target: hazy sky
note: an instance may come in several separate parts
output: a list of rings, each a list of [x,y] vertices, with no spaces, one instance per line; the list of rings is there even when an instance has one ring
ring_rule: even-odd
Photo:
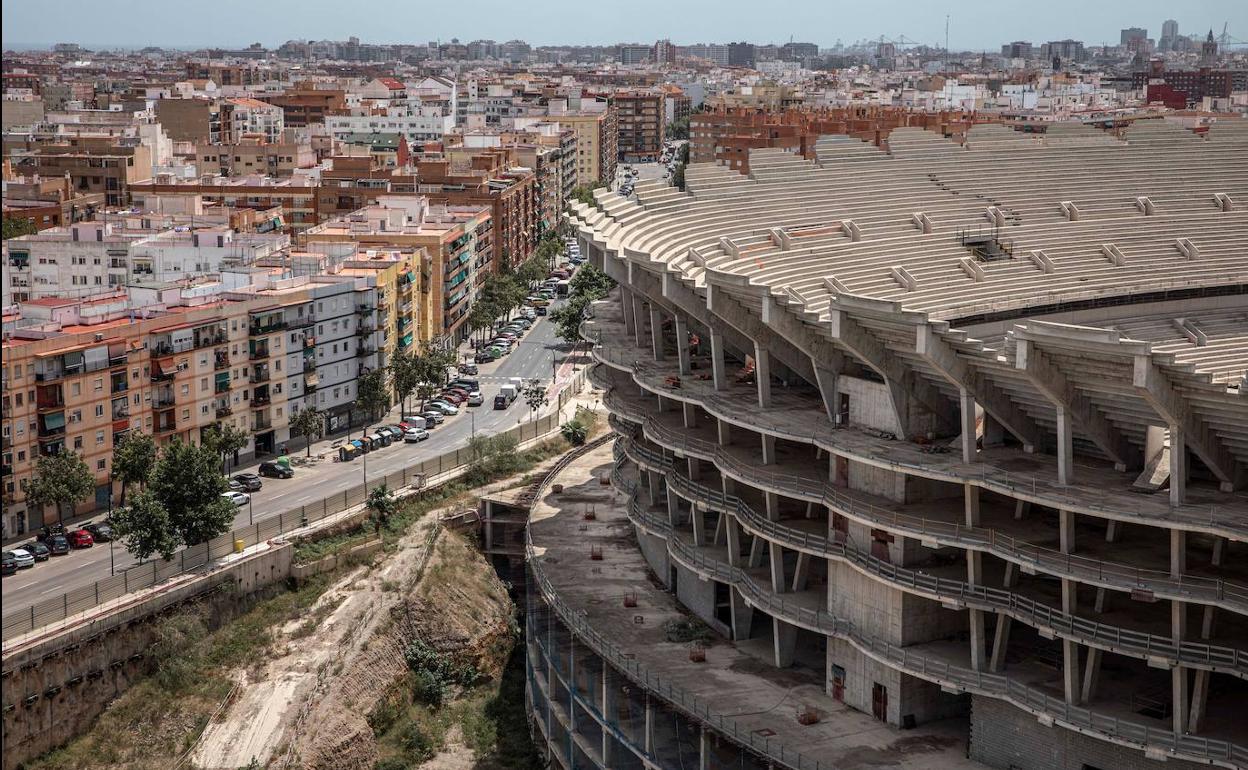
[[[950,16],[950,47],[955,50],[992,50],[1011,40],[1045,41],[1070,37],[1092,44],[1117,43],[1121,27],[1144,26],[1155,39],[1165,18],[1177,19],[1182,34],[1220,30],[1227,20],[1232,36],[1248,40],[1248,2],[1241,0],[948,0],[944,4],[915,0],[872,2],[836,0],[580,0],[478,0],[458,3],[427,0],[216,0],[192,3],[181,0],[65,0],[49,5],[38,0],[4,0],[2,7],[4,45],[76,42],[89,47],[159,45],[172,47],[276,45],[289,39],[345,39],[353,34],[368,43],[422,43],[430,40],[523,39],[533,44],[647,42],[666,37],[679,44],[744,40],[759,42],[807,41],[824,46],[881,36],[906,37],[935,45],[943,42],[946,13]]]

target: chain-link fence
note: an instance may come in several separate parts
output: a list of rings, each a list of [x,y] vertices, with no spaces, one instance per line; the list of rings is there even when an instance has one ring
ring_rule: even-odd
[[[210,541],[182,549],[169,560],[153,560],[121,571],[109,577],[2,615],[2,638],[6,641],[63,620],[134,591],[148,588],[181,574],[210,567],[215,560],[234,551],[236,541],[240,540],[248,547],[311,524],[365,502],[367,493],[365,484],[358,484],[319,501],[263,518]],[[383,483],[393,490],[407,487],[415,482],[466,469],[471,459],[470,449],[463,447],[411,465],[382,477],[369,478],[366,488],[371,489]],[[514,436],[522,443],[559,431],[562,409],[576,394],[584,380],[583,371],[573,379],[570,387],[562,389],[556,401],[554,413],[516,426],[503,432]]]

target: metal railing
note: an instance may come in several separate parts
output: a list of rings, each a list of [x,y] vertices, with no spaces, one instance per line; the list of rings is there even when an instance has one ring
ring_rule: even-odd
[[[1132,495],[1132,503],[1106,504],[1095,502],[1094,494],[1076,495],[1053,477],[1014,473],[986,462],[964,463],[955,457],[941,459],[939,455],[925,455],[924,462],[898,459],[898,448],[914,448],[910,443],[871,438],[864,433],[836,429],[826,417],[826,411],[815,395],[811,397],[809,426],[805,428],[783,423],[751,399],[747,403],[725,391],[715,391],[710,384],[682,377],[682,388],[674,390],[664,384],[667,377],[675,373],[675,362],[665,367],[651,360],[650,349],[629,345],[621,324],[614,334],[604,335],[601,328],[594,328],[603,319],[589,319],[582,324],[580,336],[594,344],[592,355],[599,362],[630,374],[635,382],[655,393],[697,403],[713,416],[730,423],[746,425],[755,430],[820,447],[825,450],[880,467],[961,484],[969,482],[989,490],[1052,507],[1104,515],[1126,521],[1156,522],[1157,527],[1180,523],[1241,538],[1248,534],[1248,524],[1241,512],[1226,506],[1188,504],[1167,507],[1164,514],[1151,514],[1139,509],[1140,496]],[[602,344],[604,337],[614,340],[610,348]]]
[[[676,471],[670,460],[643,446],[621,439],[618,443],[624,453],[636,462],[664,471],[667,482],[680,494],[714,509],[734,514],[742,527],[751,533],[788,547],[842,560],[863,572],[936,599],[1007,614],[1033,627],[1050,629],[1059,635],[1120,652],[1133,653],[1141,657],[1162,657],[1197,666],[1215,668],[1248,679],[1248,653],[1235,648],[1186,641],[1176,642],[1172,638],[1134,631],[1081,618],[1009,591],[934,576],[890,563],[854,546],[852,540],[841,541],[790,527],[767,518],[741,499],[690,479]],[[640,524],[661,534],[671,524],[635,506],[635,498],[630,504],[630,515],[636,513]]]
[[[1248,748],[1226,741],[1197,737],[1097,713],[1090,709],[1071,705],[1006,676],[955,665],[919,650],[899,646],[856,630],[853,624],[826,611],[799,606],[761,585],[746,571],[700,553],[680,537],[668,537],[668,553],[693,571],[736,587],[750,603],[789,623],[845,640],[870,657],[915,676],[955,689],[1004,699],[1023,709],[1050,717],[1066,726],[1149,747],[1159,747],[1173,753],[1238,767],[1248,761]],[[636,486],[625,485],[624,489],[635,496]]]
[[[367,491],[383,483],[392,489],[404,488],[419,478],[429,478],[466,469],[471,460],[470,449],[463,447],[411,465],[380,478],[369,479],[366,484],[358,484],[317,502],[265,517],[211,540],[181,549],[169,560],[152,560],[121,571],[114,575],[43,601],[4,613],[2,621],[2,639],[7,640],[61,621],[137,590],[149,588],[181,574],[210,568],[217,559],[234,551],[236,540],[242,540],[245,546],[251,546],[311,524],[360,504],[366,500]],[[560,392],[554,413],[530,422],[524,422],[502,433],[512,435],[522,442],[557,433],[561,425],[560,411],[574,395],[584,377],[583,370]]]

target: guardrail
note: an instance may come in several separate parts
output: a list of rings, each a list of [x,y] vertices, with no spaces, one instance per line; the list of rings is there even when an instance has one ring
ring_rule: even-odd
[[[1158,595],[1186,600],[1218,603],[1242,612],[1248,612],[1248,587],[1221,579],[1187,575],[1173,576],[1167,571],[1130,567],[1035,545],[988,528],[971,526],[904,514],[860,499],[831,484],[786,471],[782,465],[766,466],[749,462],[720,446],[673,430],[617,394],[611,389],[604,396],[603,403],[610,411],[642,426],[644,432],[657,443],[713,462],[721,472],[755,485],[768,487],[783,494],[824,505],[831,510],[856,520],[901,532],[919,539],[983,551],[1028,568],[1126,590],[1145,589]],[[805,533],[795,533],[804,538],[814,537]]]
[[[1001,698],[1035,714],[1048,716],[1068,727],[1143,746],[1160,748],[1175,754],[1240,768],[1248,760],[1248,748],[1226,741],[1202,738],[1103,715],[1086,708],[1074,706],[1023,684],[1007,676],[954,665],[918,650],[900,646],[857,631],[853,624],[828,612],[795,605],[761,585],[744,570],[703,555],[679,537],[670,536],[667,540],[669,553],[691,570],[736,587],[748,602],[789,623],[843,639],[868,656],[913,675],[958,690]],[[637,487],[613,473],[613,482],[624,481],[622,489],[635,498]],[[654,522],[661,529],[669,526],[662,522]],[[630,514],[634,510],[630,500]]]
[[[667,376],[677,373],[673,367],[663,367],[649,359],[649,349],[629,345],[621,324],[617,334],[604,335],[602,328],[593,328],[604,320],[597,317],[583,322],[580,336],[594,344],[592,354],[596,361],[631,375],[635,381],[655,393],[683,401],[696,402],[715,417],[756,430],[810,444],[878,467],[959,483],[974,483],[983,488],[1057,508],[1090,512],[1126,521],[1137,520],[1159,526],[1181,522],[1188,526],[1243,539],[1248,535],[1248,524],[1240,512],[1228,506],[1186,504],[1167,508],[1164,517],[1139,512],[1138,507],[1124,501],[1120,506],[1095,503],[1093,495],[1077,496],[1053,477],[1018,474],[985,462],[965,463],[948,459],[943,464],[935,462],[940,456],[935,454],[930,464],[902,460],[888,447],[912,447],[906,442],[871,440],[864,434],[836,429],[827,419],[825,409],[815,396],[811,397],[809,427],[781,425],[751,399],[746,401],[712,389],[709,384],[682,377],[682,387],[677,390],[662,386]],[[856,445],[846,444],[847,432],[863,440]],[[614,341],[611,347],[603,346],[604,337]]]
[[[1019,595],[1013,592],[930,575],[884,561],[854,546],[852,540],[840,541],[792,528],[766,518],[741,499],[690,479],[678,472],[668,459],[642,446],[621,438],[621,451],[631,457],[633,452],[641,464],[661,469],[672,488],[689,499],[697,500],[711,508],[732,513],[747,531],[789,547],[843,560],[864,572],[939,600],[971,605],[989,611],[1005,613],[1036,628],[1048,628],[1060,635],[1116,651],[1133,653],[1141,657],[1162,657],[1197,666],[1214,668],[1248,679],[1248,654],[1235,648],[1187,641],[1177,642],[1171,638],[1133,631],[1080,618]],[[640,515],[642,523],[652,529],[670,528],[669,523],[657,521],[648,511]]]
[[[233,552],[236,540],[242,540],[248,547],[311,524],[365,502],[367,497],[366,486],[371,489],[383,483],[392,489],[404,488],[420,477],[428,478],[465,469],[471,460],[469,449],[464,447],[415,463],[381,478],[369,479],[367,484],[358,484],[315,503],[268,516],[207,542],[181,549],[172,559],[148,561],[91,584],[4,614],[2,621],[2,639],[6,641],[68,618],[134,591],[149,588],[181,574],[208,568],[219,558]],[[523,442],[558,432],[560,424],[560,411],[573,396],[584,376],[583,370],[570,380],[572,387],[561,390],[554,413],[532,422],[524,422],[504,432]]]

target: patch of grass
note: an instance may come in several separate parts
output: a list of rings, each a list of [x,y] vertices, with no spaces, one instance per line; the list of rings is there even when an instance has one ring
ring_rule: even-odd
[[[229,673],[237,666],[255,666],[265,659],[273,638],[272,629],[305,613],[329,585],[330,575],[321,575],[298,588],[257,602],[250,609],[215,631],[209,631],[209,609],[203,604],[189,607],[160,621],[149,654],[158,663],[152,676],[142,679],[108,706],[88,731],[66,745],[25,764],[27,770],[78,770],[82,768],[124,767],[128,770],[164,770],[193,744],[215,711],[230,693],[234,683]]]
[[[663,630],[666,638],[669,642],[680,643],[698,642],[704,644],[714,641],[715,636],[707,625],[699,619],[690,617],[668,620],[663,625]]]

